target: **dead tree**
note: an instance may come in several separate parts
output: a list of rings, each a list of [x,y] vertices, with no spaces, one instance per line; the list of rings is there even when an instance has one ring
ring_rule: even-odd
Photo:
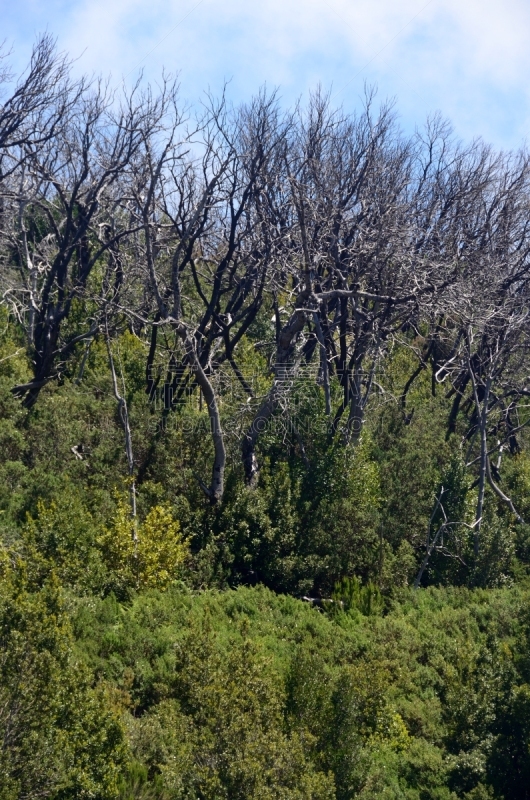
[[[332,111],[326,97],[314,96],[306,117],[298,117],[286,149],[281,208],[277,208],[273,227],[283,231],[278,260],[283,273],[289,276],[291,292],[291,315],[277,333],[273,384],[246,433],[242,448],[247,483],[255,482],[257,474],[256,446],[260,435],[296,375],[302,356],[302,334],[313,336],[322,360],[325,351],[325,369],[321,369],[322,384],[329,412],[329,378],[334,376],[342,387],[343,399],[334,413],[332,435],[340,433],[345,442],[359,440],[366,408],[374,385],[375,371],[393,336],[417,310],[420,302],[427,306],[437,287],[436,264],[414,249],[417,238],[415,208],[419,188],[415,142],[402,137],[395,124],[391,109],[385,105],[376,116],[372,109],[373,97],[368,95],[365,112],[356,118]],[[341,431],[340,422],[346,409],[349,419]]]
[[[202,488],[213,504],[221,500],[226,456],[218,399],[211,378],[223,363],[228,363],[245,390],[252,393],[237,363],[236,348],[254,320],[261,306],[268,281],[274,252],[271,233],[265,223],[262,208],[264,185],[274,177],[274,165],[284,128],[275,98],[261,94],[247,107],[228,111],[223,100],[217,104],[213,101],[204,117],[196,123],[189,152],[176,146],[175,132],[179,123],[174,115],[169,119],[164,147],[153,139],[143,143],[143,168],[138,171],[134,197],[141,236],[138,241],[144,265],[146,293],[152,303],[152,315],[146,322],[152,330],[146,369],[147,391],[152,397],[162,376],[153,377],[153,364],[163,351],[159,338],[161,326],[171,330],[176,338],[165,355],[167,367],[163,388],[166,414],[170,412],[180,395],[190,383],[199,387],[206,401],[214,450],[212,473],[209,483],[201,479]]]
[[[11,255],[10,282],[5,295],[27,321],[34,371],[33,380],[14,388],[15,394],[24,398],[24,405],[31,408],[43,386],[61,373],[62,366],[78,344],[94,334],[93,322],[82,330],[63,336],[63,327],[74,303],[95,290],[90,284],[94,267],[105,254],[117,248],[119,242],[131,232],[131,219],[127,209],[127,172],[146,133],[157,126],[158,104],[138,91],[138,87],[116,107],[115,100],[103,85],[87,89],[65,113],[52,139],[37,149],[27,146],[27,154],[20,171],[20,182],[14,185],[10,200],[13,221],[8,251]]]
[[[86,81],[73,81],[70,76],[70,62],[65,56],[57,51],[55,41],[48,33],[38,38],[33,48],[30,63],[24,74],[15,81],[9,67],[2,65],[0,72],[0,87],[2,94],[0,105],[0,183],[10,176],[25,159],[27,147],[34,151],[56,136],[68,111],[86,87]],[[0,52],[0,58],[6,56]]]
[[[437,331],[441,341],[445,335],[446,356],[437,368],[436,379],[441,383],[450,381],[451,387],[448,395],[454,397],[449,431],[456,431],[458,421],[462,438],[462,446],[467,448],[467,466],[475,477],[477,492],[474,532],[475,557],[479,554],[485,494],[487,485],[506,504],[517,521],[523,521],[510,497],[499,486],[502,453],[507,444],[516,452],[516,436],[522,425],[518,422],[520,403],[527,403],[527,361],[529,352],[528,299],[530,287],[530,234],[528,226],[528,195],[530,172],[527,156],[523,153],[515,156],[490,159],[488,180],[483,183],[480,198],[474,209],[473,226],[462,243],[458,267],[459,274],[452,293],[446,299],[446,323]]]

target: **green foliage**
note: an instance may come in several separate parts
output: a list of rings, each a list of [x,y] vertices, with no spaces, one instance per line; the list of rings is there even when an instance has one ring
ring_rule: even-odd
[[[378,505],[380,501],[377,464],[371,459],[369,444],[363,443],[356,448],[324,448],[324,452],[316,452],[314,466],[307,474],[302,474],[297,460],[291,462],[266,460],[262,468],[258,487],[251,489],[234,480],[229,483],[222,508],[211,521],[211,546],[216,549],[216,575],[231,585],[262,582],[276,590],[301,595],[315,591],[329,594],[336,579],[355,570],[366,578],[376,576],[379,567],[380,549]]]
[[[344,578],[335,584],[334,590],[332,596],[332,604],[327,608],[334,613],[340,610],[346,613],[354,612],[359,612],[365,616],[378,615],[383,611],[384,601],[380,591],[378,587],[370,583],[363,586],[358,578]]]
[[[74,587],[80,592],[102,590],[107,580],[106,569],[97,546],[98,528],[95,520],[82,501],[80,493],[67,484],[60,498],[48,504],[38,500],[35,518],[28,514],[26,523],[22,530],[21,536],[29,569],[34,570],[44,575],[53,571],[64,585]]]
[[[404,411],[398,396],[414,365],[408,349],[396,347],[381,379],[385,391],[399,400],[368,406],[366,428],[355,446],[331,439],[320,387],[295,383],[295,405],[273,423],[259,442],[260,477],[257,487],[245,487],[240,468],[240,435],[249,413],[241,410],[242,387],[219,391],[228,455],[225,496],[215,508],[206,502],[199,480],[212,466],[207,413],[195,390],[169,414],[148,399],[144,390],[147,341],[127,331],[113,345],[119,379],[123,380],[131,421],[137,483],[138,517],[133,522],[127,501],[128,482],[122,430],[109,376],[105,343],[95,338],[88,351],[82,381],[78,381],[85,347],[76,350],[57,383],[44,388],[36,407],[25,413],[9,390],[31,374],[19,330],[10,322],[0,337],[0,472],[0,531],[3,577],[0,589],[0,734],[3,738],[0,800],[31,797],[143,800],[299,799],[346,800],[524,800],[530,778],[528,571],[530,563],[530,535],[491,491],[486,493],[478,559],[474,559],[472,529],[477,493],[458,438],[444,436],[449,403],[424,370],[411,387]],[[267,355],[272,347],[269,308],[238,346],[237,359],[244,372],[256,371],[258,392],[268,389]],[[504,487],[527,518],[530,493],[528,447],[523,439],[523,451],[503,456]],[[424,555],[428,528],[431,537],[444,519],[440,509],[432,513],[443,486],[443,509],[450,523],[440,549],[432,553],[419,591],[409,590]],[[323,613],[293,598],[309,593],[322,598]],[[71,331],[78,331],[84,309],[75,306]],[[162,359],[154,365],[163,378],[168,365]]]
[[[140,595],[126,608],[111,597],[95,603],[87,598],[77,606],[75,625],[78,647],[89,667],[114,685],[131,713],[127,725],[134,758],[147,769],[146,787],[172,796],[269,796],[264,775],[285,792],[317,792],[334,785],[335,798],[398,797],[433,800],[471,797],[522,798],[528,767],[528,735],[525,699],[528,676],[526,635],[528,594],[516,589],[489,590],[437,589],[403,593],[383,615],[339,614],[331,618],[298,601],[258,587],[194,595],[175,586],[162,593],[151,591]],[[513,646],[519,640],[523,660]]]
[[[97,540],[104,561],[112,577],[113,588],[123,592],[129,587],[137,589],[145,587],[165,588],[178,577],[179,570],[185,559],[188,551],[187,544],[181,535],[179,522],[174,519],[169,506],[157,505],[152,507],[143,521],[131,518],[130,506],[124,498],[119,498],[111,527],[105,530]]]
[[[435,497],[453,455],[453,443],[445,441],[447,404],[441,392],[433,396],[430,376],[426,369],[414,383],[407,398],[407,413],[396,403],[383,403],[368,420],[374,443],[374,453],[379,465],[381,496],[383,500],[381,512],[385,541],[389,542],[394,553],[402,541],[407,541],[415,548],[423,544],[429,520],[433,509]],[[411,373],[417,365],[407,348],[396,348],[387,366],[386,385],[398,398]]]
[[[68,620],[56,580],[51,576],[40,589],[29,584],[22,564],[11,565],[8,553],[1,551],[0,618],[0,773],[2,777],[0,795],[2,799],[53,797],[62,800],[97,797],[105,800],[117,797],[117,779],[126,755],[123,730],[104,688],[93,688],[87,668],[73,658]]]

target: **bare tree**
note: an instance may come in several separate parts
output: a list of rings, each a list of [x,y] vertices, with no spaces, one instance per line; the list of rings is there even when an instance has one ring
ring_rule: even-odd
[[[479,202],[475,203],[472,224],[461,244],[457,278],[452,294],[445,298],[445,320],[436,333],[444,358],[440,360],[435,375],[437,382],[452,381],[448,396],[454,398],[449,421],[449,433],[456,431],[459,418],[464,421],[462,444],[467,446],[467,465],[476,476],[477,497],[474,532],[474,556],[478,556],[486,486],[490,487],[500,500],[507,505],[517,521],[523,521],[512,501],[499,486],[502,452],[508,445],[514,453],[517,448],[517,433],[525,423],[520,422],[521,403],[525,404],[528,393],[527,359],[529,351],[528,300],[530,285],[530,230],[528,224],[529,161],[525,153],[512,157],[498,157],[490,160],[487,181],[483,181]]]
[[[33,49],[30,63],[25,73],[13,84],[13,76],[7,65],[3,64],[0,73],[0,182],[12,173],[24,158],[26,146],[34,150],[51,140],[56,135],[69,108],[77,99],[85,87],[85,81],[75,82],[70,79],[70,61],[62,54],[58,53],[55,41],[48,33],[39,37]],[[6,58],[7,54],[1,54],[1,58]]]
[[[118,413],[124,433],[125,445],[125,450],[128,468],[130,502],[132,519],[135,520],[136,516],[136,495],[135,466],[132,437],[130,425],[128,405],[125,395],[125,388],[122,369],[120,370],[123,387],[121,392],[116,371],[114,356],[112,350],[112,345],[109,333],[108,326],[105,326],[105,340],[106,344],[114,396],[118,404]],[[136,545],[136,528],[134,528],[133,536]]]
[[[260,310],[269,277],[274,249],[261,206],[264,185],[274,177],[277,152],[285,127],[280,117],[275,97],[261,94],[247,107],[228,109],[223,99],[217,104],[213,100],[192,134],[188,133],[189,153],[174,148],[174,133],[179,121],[173,115],[163,146],[152,140],[144,142],[144,170],[139,176],[135,194],[146,272],[146,285],[153,302],[152,336],[146,368],[147,390],[152,396],[162,376],[153,376],[154,359],[159,350],[158,331],[161,326],[169,327],[177,337],[170,347],[163,390],[166,414],[189,384],[199,386],[207,406],[214,450],[212,474],[209,484],[200,478],[202,488],[213,504],[223,495],[226,455],[219,404],[211,377],[223,363],[228,362],[246,392],[251,390],[236,362],[235,349]]]
[[[374,386],[377,366],[393,337],[412,316],[417,318],[419,303],[426,306],[443,280],[437,269],[440,259],[428,258],[417,247],[418,195],[425,190],[418,178],[417,143],[400,135],[390,107],[384,105],[376,115],[373,110],[373,95],[368,95],[364,112],[356,118],[331,110],[327,98],[317,94],[312,100],[306,117],[300,117],[285,153],[282,199],[276,210],[275,226],[283,231],[281,254],[282,271],[291,277],[292,312],[286,324],[278,330],[273,384],[243,439],[243,459],[247,481],[253,484],[257,475],[256,443],[269,418],[274,414],[303,361],[318,347],[321,361],[320,373],[328,414],[331,410],[329,380],[334,375],[342,387],[343,399],[333,414],[332,433],[339,433],[342,415],[348,409],[348,421],[340,433],[346,442],[358,440],[362,428],[366,406]]]
[[[7,299],[27,322],[34,366],[34,377],[29,383],[15,387],[14,392],[23,398],[27,408],[35,402],[42,387],[60,373],[63,364],[79,342],[94,335],[93,322],[84,330],[62,335],[63,322],[68,318],[73,304],[95,290],[90,283],[94,267],[107,252],[116,254],[119,243],[131,230],[131,218],[127,210],[126,178],[128,169],[146,133],[157,126],[157,104],[135,89],[117,107],[112,94],[100,83],[95,89],[87,89],[67,111],[52,140],[37,149],[27,145],[25,158],[8,197],[13,217],[8,252],[12,264],[6,270],[8,277]]]

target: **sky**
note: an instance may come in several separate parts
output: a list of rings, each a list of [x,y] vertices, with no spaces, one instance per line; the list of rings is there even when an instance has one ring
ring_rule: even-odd
[[[163,69],[179,75],[182,98],[192,105],[199,102],[208,88],[215,94],[229,81],[228,96],[236,103],[248,100],[261,86],[278,87],[282,102],[287,107],[319,85],[330,91],[334,103],[350,110],[359,108],[365,84],[377,86],[380,99],[394,98],[402,126],[409,132],[422,125],[429,114],[438,112],[450,120],[457,136],[467,141],[479,135],[499,149],[515,149],[530,141],[530,0],[299,0],[74,0],[0,0],[0,37],[12,51],[11,60],[19,70],[26,64],[36,35],[46,30],[58,38],[58,46],[76,59],[75,71],[111,75],[114,82],[132,83],[141,68],[147,80],[157,81]]]

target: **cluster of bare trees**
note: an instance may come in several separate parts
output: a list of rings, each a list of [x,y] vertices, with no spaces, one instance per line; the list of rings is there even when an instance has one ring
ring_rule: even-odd
[[[97,336],[106,336],[116,396],[121,401],[130,473],[135,470],[127,411],[117,387],[110,340],[126,319],[146,339],[146,392],[164,391],[166,414],[190,387],[199,387],[208,409],[213,443],[212,475],[202,486],[213,503],[222,498],[226,450],[214,373],[228,367],[253,403],[241,441],[241,457],[248,484],[257,480],[259,437],[293,385],[302,363],[315,360],[331,439],[354,444],[361,433],[368,401],[379,389],[378,374],[391,347],[398,341],[417,352],[418,364],[399,401],[409,419],[408,391],[423,369],[431,369],[433,385],[453,397],[448,436],[465,420],[466,461],[477,481],[476,548],[486,485],[511,506],[498,481],[503,450],[518,448],[518,433],[526,422],[529,273],[529,162],[526,153],[503,156],[479,141],[463,147],[442,120],[434,117],[421,133],[404,137],[388,104],[377,109],[370,93],[358,115],[331,108],[328,97],[315,93],[307,107],[283,112],[274,94],[261,93],[247,105],[233,109],[225,99],[208,98],[198,116],[181,106],[176,85],[165,79],[157,90],[139,85],[121,95],[98,81],[73,81],[67,61],[46,36],[37,42],[27,74],[16,83],[4,68],[0,114],[0,223],[3,301],[24,327],[33,366],[33,379],[12,389],[30,408],[44,385],[60,376],[69,358]],[[270,390],[257,399],[238,363],[238,345],[263,313],[274,319]]]
[[[519,451],[518,434],[529,420],[527,411],[529,350],[529,204],[530,174],[527,154],[509,155],[497,154],[480,144],[473,149],[462,197],[467,201],[457,207],[450,238],[453,270],[433,316],[417,372],[410,379],[409,386],[418,373],[430,363],[434,388],[438,384],[447,385],[447,397],[453,399],[447,426],[447,437],[455,433],[460,422],[465,466],[472,471],[478,491],[474,523],[474,548],[478,554],[486,484],[509,507],[516,520],[523,521],[511,500],[499,486],[503,452],[509,449],[513,455]],[[406,404],[406,391],[401,401]]]

